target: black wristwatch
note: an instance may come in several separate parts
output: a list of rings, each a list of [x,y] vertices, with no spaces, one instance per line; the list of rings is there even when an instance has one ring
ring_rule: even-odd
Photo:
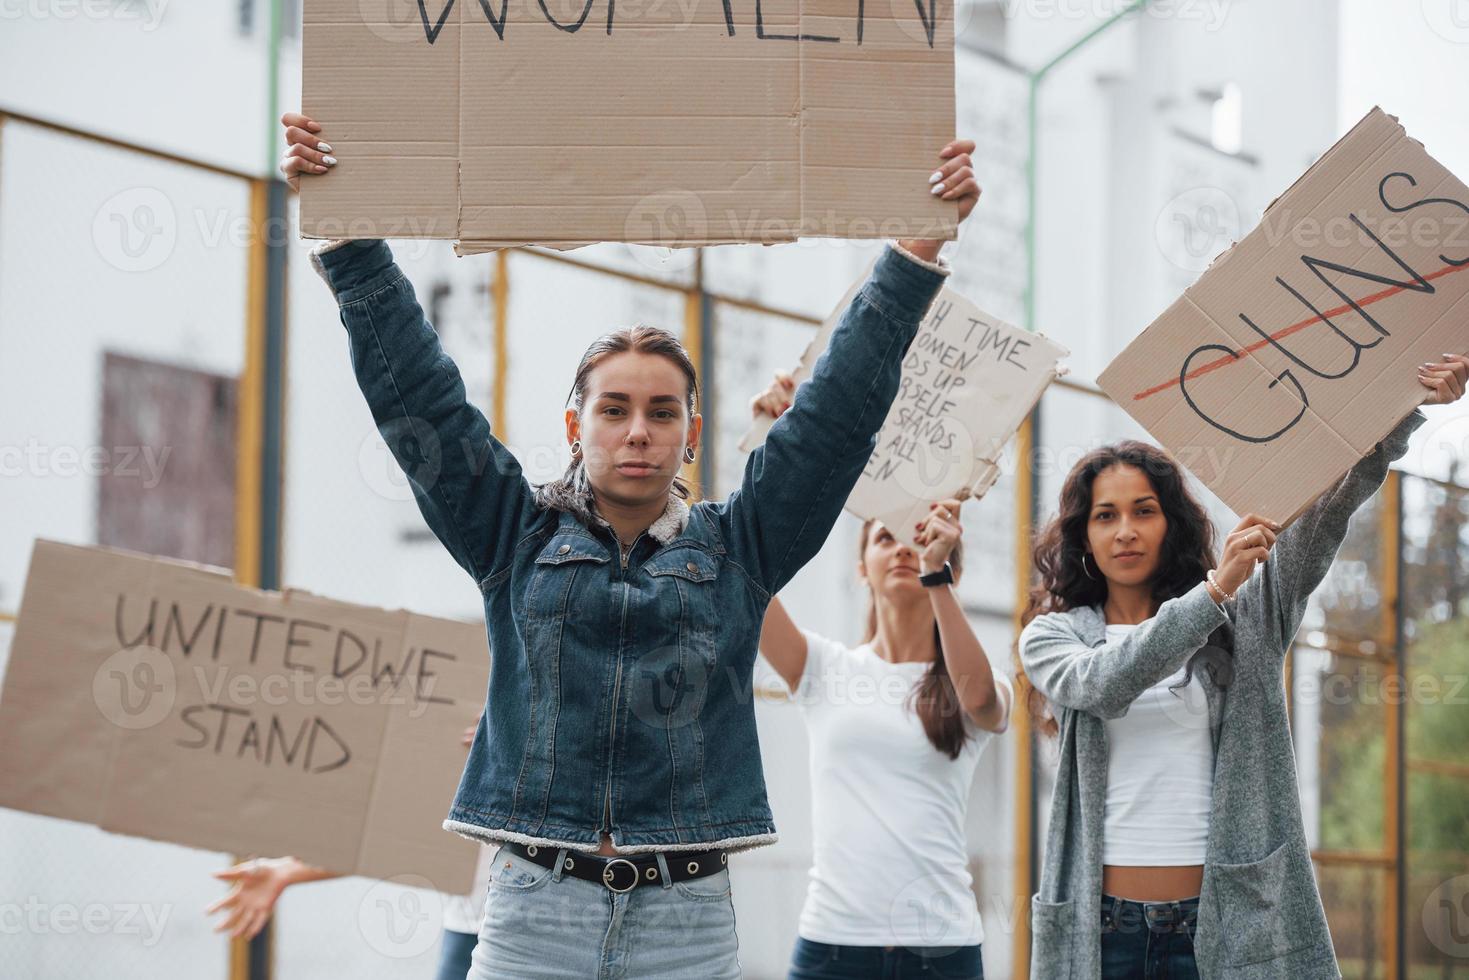
[[[920,584],[926,587],[934,587],[946,584],[953,584],[954,580],[950,564],[946,562],[941,570],[921,575],[919,579]]]

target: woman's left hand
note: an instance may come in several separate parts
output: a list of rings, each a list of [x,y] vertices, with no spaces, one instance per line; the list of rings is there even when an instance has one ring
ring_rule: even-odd
[[[1419,368],[1419,380],[1429,391],[1422,404],[1427,405],[1443,405],[1453,403],[1464,396],[1469,377],[1469,357],[1462,355],[1444,354],[1442,362],[1427,362]]]
[[[963,530],[959,518],[961,502],[952,497],[930,505],[930,514],[917,527],[916,542],[922,549],[920,553],[920,574],[927,574],[941,570],[962,537]]]
[[[930,193],[945,201],[955,201],[958,205],[958,220],[961,224],[971,213],[979,199],[981,192],[972,164],[972,154],[977,146],[973,140],[956,140],[940,150],[940,167],[929,178],[931,184]]]
[[[945,201],[955,201],[958,206],[958,220],[961,224],[973,210],[982,192],[972,167],[972,155],[976,145],[973,140],[954,140],[940,151],[938,168],[928,176],[930,193]],[[899,243],[904,249],[926,261],[933,262],[937,260],[943,242],[939,240],[903,239]]]

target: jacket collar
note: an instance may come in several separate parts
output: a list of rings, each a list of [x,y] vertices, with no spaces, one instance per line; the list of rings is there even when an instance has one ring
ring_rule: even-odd
[[[670,494],[668,502],[663,513],[649,527],[646,532],[662,546],[668,545],[683,533],[689,519],[690,509],[686,503],[676,495]],[[593,518],[597,523],[611,531],[616,540],[615,530],[592,508],[591,513]]]

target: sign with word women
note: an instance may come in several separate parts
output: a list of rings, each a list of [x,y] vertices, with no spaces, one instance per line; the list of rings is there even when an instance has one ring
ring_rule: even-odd
[[[799,237],[874,238],[954,238],[958,204],[936,200],[925,183],[941,148],[955,137],[952,0],[308,0],[304,5],[302,111],[317,122],[339,161],[323,179],[302,180],[301,230],[307,238],[459,238],[464,253],[527,242],[563,247],[605,240],[680,245],[790,241]]]
[[[1120,354],[1099,377],[1100,386],[1231,508],[1288,524],[1426,397],[1414,365],[1469,350],[1469,189],[1406,134],[1395,118],[1375,108],[1267,209],[1259,226],[1219,257],[1194,285]]]
[[[0,806],[94,824],[104,830],[236,854],[291,854],[333,871],[383,878],[407,876],[439,891],[462,892],[472,887],[475,845],[441,829],[463,768],[462,731],[482,712],[490,660],[484,626],[348,604],[299,591],[276,593],[236,586],[224,571],[114,550],[36,541],[0,697]]]

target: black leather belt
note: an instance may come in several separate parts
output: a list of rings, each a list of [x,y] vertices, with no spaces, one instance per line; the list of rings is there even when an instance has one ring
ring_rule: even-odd
[[[601,884],[616,893],[626,893],[640,884],[662,884],[662,872],[654,854],[641,854],[618,857],[602,856],[567,850],[562,874]],[[727,852],[720,850],[693,851],[663,851],[672,883],[677,883],[715,874],[727,868]],[[506,842],[501,848],[543,867],[554,869],[559,851],[557,847]]]

